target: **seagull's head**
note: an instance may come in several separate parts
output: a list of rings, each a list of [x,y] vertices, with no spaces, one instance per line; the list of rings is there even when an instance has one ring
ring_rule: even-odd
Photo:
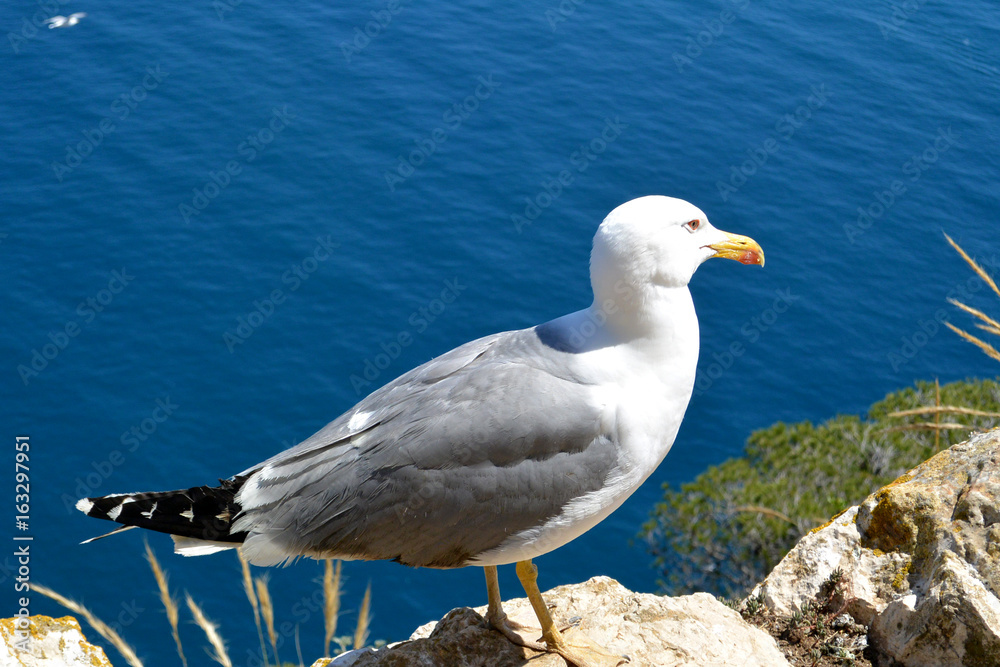
[[[710,224],[704,212],[688,202],[675,198],[653,195],[632,200],[615,208],[605,219],[595,235],[591,263],[592,281],[606,283],[610,280],[623,280],[632,285],[652,284],[668,287],[686,286],[700,264],[714,256],[733,259],[745,264],[764,264],[764,254],[759,244],[747,237],[718,230]]]

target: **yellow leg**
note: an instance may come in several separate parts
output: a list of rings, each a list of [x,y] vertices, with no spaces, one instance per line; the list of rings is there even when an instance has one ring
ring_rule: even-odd
[[[550,649],[560,645],[564,644],[561,634],[555,625],[537,585],[537,567],[529,560],[517,562],[516,568],[517,575],[525,591],[535,613],[541,625],[544,640]]]
[[[485,566],[484,571],[487,585],[488,599],[488,603],[487,620],[495,619],[504,619],[506,616],[502,609],[497,570],[496,566]]]
[[[552,617],[537,585],[537,567],[529,560],[516,563],[516,571],[542,629],[542,637],[546,644],[548,651],[557,653],[569,663],[578,667],[617,667],[628,659],[611,654],[586,639],[580,644],[575,636],[573,642],[568,641],[555,625]]]
[[[537,651],[547,651],[546,646],[538,642],[528,639],[517,630],[526,631],[534,630],[534,636],[538,635],[537,629],[532,629],[510,620],[502,609],[497,570],[496,566],[484,566],[488,596],[488,605],[486,619],[488,623],[515,644]]]

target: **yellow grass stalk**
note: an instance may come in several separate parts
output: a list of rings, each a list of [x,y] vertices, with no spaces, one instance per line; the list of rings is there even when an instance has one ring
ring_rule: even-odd
[[[787,515],[777,510],[761,506],[739,506],[732,509],[733,513],[756,513],[775,518],[797,527],[797,523]]]
[[[954,423],[941,422],[941,423],[928,422],[926,423],[918,423],[901,425],[883,429],[882,432],[912,431],[925,430],[943,431],[944,430],[972,430],[973,426]]]
[[[357,649],[363,648],[367,643],[369,632],[369,627],[371,620],[370,608],[371,600],[371,584],[369,581],[359,612],[358,620],[354,635],[354,648]]]
[[[268,589],[266,576],[262,576],[255,578],[257,596],[260,604],[261,612],[272,648],[276,664],[281,666],[281,662],[277,652],[277,635],[274,625],[274,611],[272,601]]]
[[[980,319],[993,329],[1000,329],[1000,323],[990,317],[981,311],[949,297],[948,301],[962,310]]]
[[[269,661],[262,628],[258,600],[254,588],[249,563],[243,553],[242,548],[238,548],[236,551],[241,564],[243,585],[245,593],[252,607],[255,623],[258,634],[260,646],[265,667],[269,667]]]
[[[169,590],[167,575],[163,570],[147,541],[144,541],[146,556],[152,570],[159,589],[160,598],[166,612],[178,654],[182,662],[183,667],[187,667],[187,661],[183,651],[182,643],[179,634],[179,609],[176,601],[172,596]]]
[[[939,414],[960,414],[973,416],[992,417],[1000,417],[1000,413],[996,413],[955,406],[930,406],[905,410],[889,413],[888,417],[899,417],[938,413]]]
[[[342,561],[337,560],[335,567],[332,559],[325,559],[324,564],[324,576],[323,581],[324,601],[325,637],[324,656],[330,656],[330,644],[335,635],[340,606]]]
[[[941,407],[941,396],[939,378],[935,377],[935,407]],[[935,445],[935,452],[940,451],[941,429],[934,429]],[[934,412],[934,425],[939,426],[941,422],[941,412]]]
[[[997,295],[1000,296],[1000,289],[989,275],[949,236],[945,234],[946,239],[949,243],[962,257],[985,283],[986,282]]]
[[[189,594],[186,593],[186,602],[193,615],[196,624],[204,631],[209,642],[214,650],[214,654],[209,652],[210,657],[217,662],[225,667],[232,667],[232,663],[226,650],[224,642],[218,632],[217,626],[207,619],[202,611],[194,601]]]
[[[990,357],[995,360],[1000,362],[1000,351],[996,350],[993,346],[978,338],[970,334],[946,321],[943,323],[965,340],[974,344]]]
[[[299,667],[304,667],[303,661],[303,657],[300,644],[299,626],[297,623],[295,626],[295,644],[297,655],[299,662]]]
[[[37,583],[31,583],[29,588],[55,601],[64,607],[81,616],[107,641],[115,647],[123,657],[127,663],[133,667],[144,667],[142,663],[131,646],[113,629],[94,615],[91,611],[80,604],[63,596],[49,588]]]

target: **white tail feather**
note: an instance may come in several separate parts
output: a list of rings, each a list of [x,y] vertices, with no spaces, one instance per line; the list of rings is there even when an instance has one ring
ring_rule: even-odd
[[[230,549],[238,548],[240,544],[232,542],[223,542],[203,540],[195,538],[181,536],[171,535],[174,542],[174,549],[175,553],[185,556],[198,556],[207,555]]]

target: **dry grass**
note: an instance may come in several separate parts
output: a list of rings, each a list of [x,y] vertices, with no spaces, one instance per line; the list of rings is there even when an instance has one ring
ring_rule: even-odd
[[[64,607],[81,616],[107,641],[116,648],[128,664],[134,667],[144,667],[142,663],[131,646],[112,628],[98,618],[88,609],[82,605],[40,584],[31,583],[29,588],[55,601]]]
[[[369,583],[366,589],[358,615],[358,620],[354,635],[354,648],[357,649],[364,647],[367,642],[369,634],[369,627],[371,620],[370,608],[371,596],[371,584]]]
[[[993,417],[1000,417],[1000,413],[994,413],[957,406],[945,405],[941,404],[941,390],[939,380],[935,378],[935,405],[891,412],[887,416],[891,418],[897,418],[924,415],[933,415],[934,422],[919,422],[894,426],[879,431],[883,433],[910,431],[933,431],[935,439],[934,451],[941,451],[941,432],[952,430],[971,430],[969,425],[951,422],[941,422],[942,415],[959,415]]]
[[[936,405],[890,413],[889,417],[906,417],[920,415],[933,415],[933,422],[921,422],[896,426],[886,429],[885,432],[926,430],[935,432],[935,449],[940,451],[940,435],[942,431],[957,430],[969,430],[968,426],[961,424],[941,421],[942,415],[960,415],[990,417],[998,417],[1000,414],[974,410],[957,406],[942,405],[940,399],[940,386],[936,379],[937,394]],[[977,319],[976,327],[993,335],[1000,336],[1000,322],[980,310],[952,298],[948,298],[951,304]],[[945,234],[946,241],[953,247],[976,274],[1000,298],[1000,290],[992,277],[949,236]],[[993,345],[947,321],[942,322],[960,337],[978,347],[989,357],[1000,362],[1000,352]]]
[[[269,667],[269,662],[262,627],[258,600],[256,595],[248,561],[245,557],[241,547],[237,551],[238,558],[241,564],[242,580],[244,591],[251,605],[258,635],[263,662],[265,667]]]
[[[274,610],[267,583],[268,580],[267,575],[255,578],[256,590],[260,606],[261,612],[272,648],[276,665],[282,665],[277,650],[277,634],[275,630],[274,619]]]
[[[222,639],[218,632],[216,625],[207,619],[200,608],[194,601],[189,594],[185,594],[187,604],[192,613],[196,624],[204,631],[209,642],[213,648],[215,653],[209,652],[210,657],[217,662],[225,667],[232,667],[232,663],[229,657]]]
[[[985,283],[1000,297],[1000,289],[993,280],[978,263],[977,263],[949,236],[945,234],[946,239],[949,243],[962,257]]]
[[[303,662],[303,657],[301,649],[300,640],[299,626],[297,623],[295,626],[295,635],[294,633],[296,651],[299,663],[299,667],[304,667]]]
[[[340,607],[341,587],[342,561],[337,561],[335,566],[332,560],[328,559],[324,561],[324,576],[323,580],[324,600],[325,637],[324,646],[324,656],[330,656],[330,644],[335,636]]]
[[[981,329],[990,332],[1000,332],[1000,322],[998,322],[979,310],[966,305],[954,299],[949,299],[949,302],[970,314],[982,320],[985,324],[977,324],[976,326]]]
[[[754,505],[746,505],[733,508],[732,512],[756,513],[775,518],[797,527],[797,522],[782,512],[766,507]]]
[[[963,415],[1000,418],[1000,413],[976,410],[958,406],[953,406],[941,405],[939,406],[929,406],[900,411],[889,413],[889,417],[897,417],[912,416],[924,414],[959,414]]]
[[[147,541],[144,541],[146,556],[152,570],[159,589],[161,601],[165,609],[177,650],[183,666],[187,667],[187,663],[179,633],[179,611],[177,602],[170,593],[167,576],[161,567]]]
[[[367,644],[371,619],[371,584],[367,587],[358,614],[358,622],[353,636],[335,636],[342,595],[342,561],[325,560],[324,565],[323,587],[324,599],[324,651],[328,657],[331,641],[335,642],[342,651],[346,651],[353,640],[354,648],[362,648]],[[253,609],[264,665],[282,665],[278,653],[279,638],[275,625],[275,609],[269,590],[267,576],[253,577],[248,562],[239,551],[244,591]],[[82,605],[38,584],[31,584],[32,589],[54,600],[89,623],[104,639],[118,650],[130,667],[144,667],[135,652],[114,629],[99,619]],[[145,543],[146,557],[158,586],[160,598],[165,610],[182,667],[188,664],[181,641],[179,624],[180,610],[178,602],[170,591],[168,573],[163,569],[150,546]],[[205,649],[211,659],[226,667],[232,667],[232,662],[216,624],[209,620],[190,594],[185,593],[185,600],[195,622],[205,634],[211,647]],[[300,628],[296,623],[294,634],[295,649],[300,667],[304,664],[299,634]],[[270,662],[263,634],[266,628],[274,663]],[[376,647],[385,643],[378,640]]]
[[[1000,361],[1000,352],[990,344],[947,322],[944,324],[965,340],[977,346],[988,356],[996,361]]]
[[[947,422],[940,423],[917,423],[901,425],[888,428],[883,431],[884,432],[916,431],[925,430],[939,431],[954,430],[972,430],[969,426],[965,424],[951,423]]]
[[[949,299],[949,302],[981,321],[975,325],[980,329],[992,334],[1000,336],[1000,322],[980,311],[954,299]],[[949,236],[945,234],[947,241],[960,255],[963,259],[972,269],[992,290],[1000,298],[1000,289],[994,281],[978,263],[973,259]],[[965,340],[977,346],[989,357],[1000,362],[1000,352],[993,345],[948,322],[944,322],[945,325]]]

